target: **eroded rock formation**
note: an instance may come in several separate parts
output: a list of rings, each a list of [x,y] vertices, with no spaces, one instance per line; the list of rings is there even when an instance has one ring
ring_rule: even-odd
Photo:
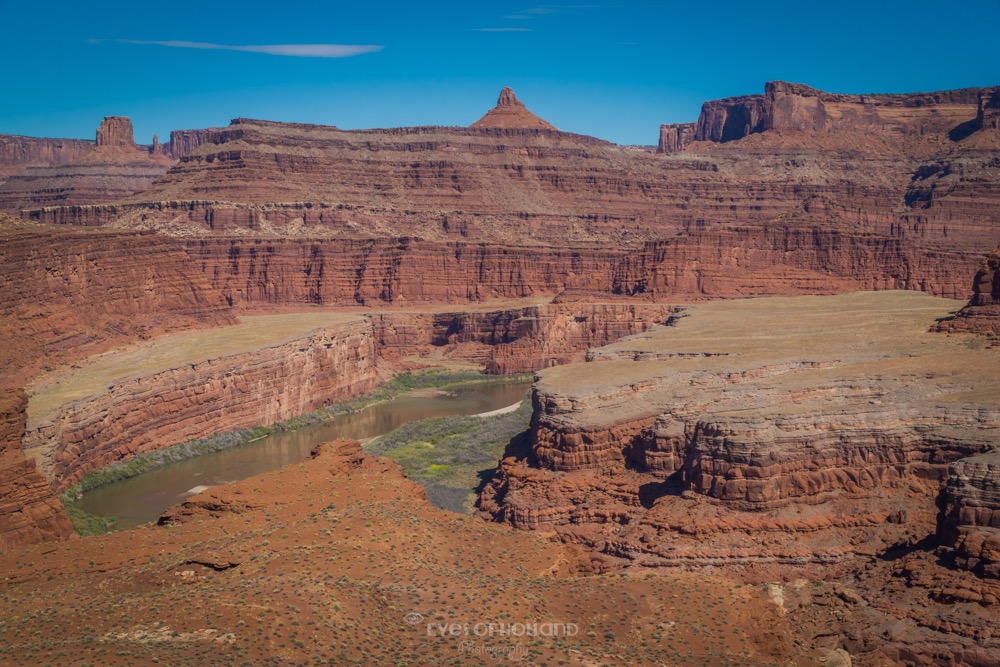
[[[665,322],[676,309],[672,307],[640,303],[558,303],[487,311],[473,310],[427,314],[389,311],[373,314],[374,333],[381,356],[396,359],[415,354],[427,354],[435,347],[441,348],[446,358],[468,360],[483,364],[487,373],[506,374],[529,372],[582,359],[587,349],[614,341],[625,336],[643,332],[653,325]]]
[[[946,487],[942,493],[939,521],[939,534],[947,557],[959,567],[992,579],[1000,579],[1000,449],[989,453],[960,460],[951,466]]]
[[[64,509],[59,501],[53,496],[45,479],[37,470],[35,462],[26,458],[21,450],[21,439],[25,429],[27,397],[21,390],[0,389],[0,553],[6,553],[30,544],[48,541],[70,539],[75,534]]]
[[[170,132],[170,140],[168,144],[164,146],[165,151],[174,159],[180,159],[189,155],[197,148],[204,143],[208,130],[204,129],[197,129],[193,130],[175,130]]]
[[[740,561],[831,562],[855,552],[867,553],[885,547],[886,529],[897,510],[930,513],[936,486],[955,460],[991,450],[1000,412],[992,397],[999,388],[992,374],[993,353],[966,375],[912,384],[906,379],[933,365],[940,350],[913,355],[903,337],[912,335],[961,356],[961,343],[920,329],[947,305],[913,295],[869,295],[824,298],[828,313],[801,299],[702,305],[675,325],[590,352],[590,363],[546,371],[535,387],[531,453],[503,461],[500,475],[482,496],[482,508],[491,516],[519,527],[553,529],[604,554],[645,564]],[[821,527],[830,534],[849,529],[855,536],[845,543],[814,542],[814,531]],[[769,536],[761,541],[740,540],[742,525]],[[844,317],[836,333],[815,328]],[[961,403],[951,404],[945,396],[973,392]],[[879,318],[901,322],[879,331]]]
[[[660,126],[660,136],[657,149],[659,153],[671,154],[680,152],[693,141],[696,133],[697,123],[678,123],[676,124],[665,124]]]
[[[87,472],[140,453],[230,430],[270,424],[329,405],[338,399],[363,394],[382,382],[376,373],[376,357],[370,322],[360,317],[258,350],[199,360],[195,351],[193,361],[182,366],[122,379],[98,394],[57,407],[57,412],[33,410],[24,443],[25,451],[37,460],[57,490],[62,491],[81,479]]]
[[[114,201],[146,189],[156,179],[165,174],[172,162],[159,151],[140,150],[134,142],[131,121],[126,117],[113,116],[105,118],[96,132],[97,144],[86,144],[93,149],[80,152],[70,160],[53,159],[40,166],[26,166],[0,185],[0,211],[15,212],[44,206],[96,204]]]
[[[96,232],[72,233],[0,218],[0,333],[5,343],[0,350],[0,386],[19,387],[44,367],[75,360],[117,344],[166,332],[227,325],[236,322],[222,297],[210,289],[202,277],[190,271],[190,259],[175,241],[150,234]]]
[[[106,116],[99,126],[96,131],[96,143],[97,147],[135,148],[134,134],[130,118],[123,116]]]
[[[94,150],[95,142],[73,139],[53,139],[6,135],[0,135],[0,183],[8,176],[21,172],[29,166],[55,165],[64,164],[73,161]]]
[[[979,270],[975,275],[972,287],[972,296],[966,306],[953,316],[943,320],[935,328],[940,331],[977,333],[993,337],[1000,337],[1000,246],[985,257]]]
[[[909,665],[931,658],[949,664],[989,665],[999,646],[993,633],[1000,588],[997,581],[998,515],[996,434],[1000,428],[1000,388],[997,351],[968,346],[964,339],[927,332],[928,323],[954,305],[911,294],[872,293],[834,297],[754,300],[693,306],[671,325],[589,352],[589,362],[541,371],[535,384],[530,442],[512,442],[495,476],[481,494],[479,506],[484,516],[516,527],[554,532],[564,541],[589,548],[596,567],[713,566],[755,581],[789,581],[778,604],[808,615],[816,610],[790,594],[798,578],[850,582],[835,594],[848,603],[830,632],[853,653],[872,651]],[[934,500],[943,487],[939,514]]]
[[[506,87],[501,90],[496,106],[485,114],[481,119],[469,126],[478,129],[521,129],[558,130],[554,126],[530,112],[516,96],[512,88]]]
[[[538,662],[582,663],[582,654],[624,664],[702,665],[707,654],[720,663],[750,666],[808,664],[826,654],[793,635],[789,619],[760,591],[727,578],[682,572],[670,577],[591,576],[577,549],[536,534],[505,530],[472,517],[440,511],[427,501],[424,492],[389,459],[365,455],[356,441],[338,441],[319,446],[310,460],[199,494],[163,518],[170,527],[155,526],[0,556],[0,570],[5,571],[0,599],[5,657],[12,663],[58,662],[65,656],[80,657],[93,664],[109,664],[119,652],[132,664],[200,662],[209,651],[215,661],[265,663],[279,653],[271,639],[255,633],[259,612],[266,607],[309,630],[296,635],[287,655],[335,653],[334,661],[374,664],[496,664],[493,656],[470,654],[461,637],[439,636],[436,623],[513,624],[574,623],[579,629],[553,638],[551,629],[515,638]],[[85,625],[73,602],[80,590],[102,590],[89,602]],[[123,615],[122,594],[135,604]],[[484,591],[497,591],[495,599],[483,603]],[[43,612],[51,622],[36,622]]]
[[[692,140],[722,143],[769,131],[802,132],[824,132],[911,135],[927,135],[955,132],[958,136],[977,129],[996,127],[993,121],[996,89],[972,88],[929,93],[852,95],[827,93],[801,84],[775,81],[766,83],[764,94],[728,98],[706,102],[703,106]]]

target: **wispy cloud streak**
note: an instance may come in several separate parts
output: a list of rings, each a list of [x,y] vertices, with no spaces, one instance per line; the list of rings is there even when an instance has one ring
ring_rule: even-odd
[[[339,58],[350,57],[379,51],[384,48],[379,45],[312,44],[239,45],[226,45],[210,43],[170,40],[164,41],[121,39],[116,41],[122,43],[138,45],[152,45],[177,48],[216,50],[224,50],[296,57],[327,58]],[[96,42],[100,40],[90,40]]]

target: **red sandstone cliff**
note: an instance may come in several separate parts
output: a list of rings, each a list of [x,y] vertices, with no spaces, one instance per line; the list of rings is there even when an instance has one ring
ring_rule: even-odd
[[[202,277],[190,271],[190,259],[175,241],[148,234],[120,233],[72,233],[9,221],[0,216],[0,336],[5,343],[0,350],[0,386],[18,387],[45,366],[75,360],[121,342],[152,336],[162,332],[234,323],[225,301],[205,283]]]
[[[998,88],[974,88],[927,93],[854,95],[828,93],[800,84],[777,81],[766,83],[764,94],[726,98],[705,102],[696,124],[662,125],[658,153],[678,153],[695,141],[723,143],[770,131],[787,132],[818,132],[911,137],[938,134],[947,135],[954,140],[963,139],[976,130],[997,128]]]
[[[55,488],[62,492],[90,471],[140,453],[230,430],[271,424],[332,404],[336,399],[357,396],[370,390],[382,381],[377,375],[375,346],[369,321],[359,318],[351,322],[324,327],[301,337],[247,353],[219,357],[117,382],[104,392],[61,407],[57,414],[38,417],[43,421],[29,424],[24,446],[34,454]]]
[[[974,269],[974,260],[956,253],[910,251],[903,241],[830,232],[812,232],[786,227],[760,229],[731,228],[724,231],[682,234],[669,241],[646,244],[635,251],[462,243],[436,243],[406,239],[363,240],[311,239],[240,239],[206,238],[184,242],[193,264],[213,289],[222,293],[230,304],[247,307],[268,304],[301,304],[450,303],[559,294],[566,290],[586,290],[595,294],[637,296],[658,301],[779,294],[808,294],[863,290],[902,289],[919,290],[954,298],[967,295],[967,275]]]
[[[99,126],[96,131],[96,145],[100,147],[104,146],[124,148],[135,148],[134,134],[130,118],[122,116],[106,116]]]
[[[486,373],[505,374],[529,372],[573,361],[582,361],[587,349],[645,331],[653,325],[664,323],[677,308],[669,306],[640,303],[592,303],[581,301],[485,311],[446,312],[427,314],[383,312],[373,314],[374,335],[381,356],[392,359],[428,352],[436,347],[443,349],[443,355],[450,359],[462,359],[484,364]],[[602,296],[590,294],[590,299]]]
[[[686,244],[696,235],[733,237],[739,227],[739,244],[763,247],[773,225],[799,235],[837,234],[866,239],[869,245],[899,246],[909,256],[934,257],[953,252],[968,256],[994,241],[996,201],[1000,200],[1000,170],[987,136],[980,131],[954,142],[944,128],[960,115],[975,119],[980,101],[964,91],[913,96],[862,96],[831,96],[797,86],[770,86],[771,104],[794,124],[822,106],[822,127],[855,122],[864,132],[775,130],[727,143],[697,142],[683,153],[665,157],[625,149],[591,138],[539,130],[435,128],[347,131],[328,127],[237,119],[230,127],[205,132],[204,143],[150,188],[116,205],[53,207],[32,211],[31,218],[61,223],[154,229],[177,235],[237,234],[271,237],[409,238],[436,242],[459,241],[522,246],[590,246],[634,252],[645,243],[678,238]],[[727,124],[758,125],[757,105],[744,100],[709,124],[724,135]],[[953,286],[963,281],[968,259],[939,270]],[[716,270],[708,259],[686,268],[692,275]],[[913,122],[912,131],[868,131]],[[925,276],[906,281],[919,288]],[[837,276],[854,281],[857,273]]]
[[[29,544],[47,541],[67,539],[75,535],[64,508],[51,492],[44,478],[36,469],[35,462],[26,459],[21,449],[21,438],[25,428],[27,399],[21,390],[0,390],[0,552],[8,552]]]
[[[972,295],[967,305],[954,316],[943,320],[935,327],[937,331],[954,332],[966,332],[982,334],[995,338],[1000,337],[1000,246],[985,257],[980,268],[975,275],[972,286]]]
[[[171,131],[170,137],[170,141],[163,147],[166,154],[175,159],[179,159],[188,156],[197,148],[205,142],[205,138],[209,130],[205,129],[196,129],[194,130],[177,130]]]
[[[5,135],[0,135],[0,183],[7,177],[20,172],[29,166],[50,166],[68,163],[94,150],[95,142],[73,139],[53,139]]]
[[[116,116],[105,118],[96,132],[97,142],[91,150],[83,151],[71,160],[51,162],[40,166],[29,166],[10,176],[6,182],[0,183],[0,211],[15,212],[42,206],[96,204],[117,200],[145,189],[156,179],[164,175],[172,162],[159,152],[141,151],[134,143],[130,118]]]

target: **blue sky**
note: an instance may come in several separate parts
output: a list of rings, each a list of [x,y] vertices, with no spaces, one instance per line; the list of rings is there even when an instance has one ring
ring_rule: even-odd
[[[660,123],[694,120],[705,99],[760,92],[766,80],[784,79],[836,92],[908,92],[1000,84],[1000,50],[988,34],[1000,21],[1000,0],[977,0],[950,6],[925,1],[809,3],[579,1],[549,4],[472,0],[468,2],[362,2],[242,1],[54,2],[0,0],[2,83],[0,87],[0,133],[89,138],[104,115],[131,115],[139,142],[149,142],[154,131],[165,141],[170,130],[224,125],[237,116],[338,125],[344,128],[471,124],[493,105],[501,86],[511,85],[530,109],[560,128],[627,144],[654,144]],[[153,42],[270,48],[235,50]],[[288,45],[336,45],[303,49]]]

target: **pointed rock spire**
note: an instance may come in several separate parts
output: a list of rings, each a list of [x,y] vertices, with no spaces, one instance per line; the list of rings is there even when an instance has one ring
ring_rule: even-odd
[[[470,126],[474,128],[537,129],[558,130],[554,126],[530,112],[517,97],[512,89],[505,86],[501,91],[496,106],[485,114],[482,118]]]
[[[513,90],[509,87],[503,87],[499,96],[496,108],[499,108],[509,106],[515,106],[525,107],[516,96]]]

